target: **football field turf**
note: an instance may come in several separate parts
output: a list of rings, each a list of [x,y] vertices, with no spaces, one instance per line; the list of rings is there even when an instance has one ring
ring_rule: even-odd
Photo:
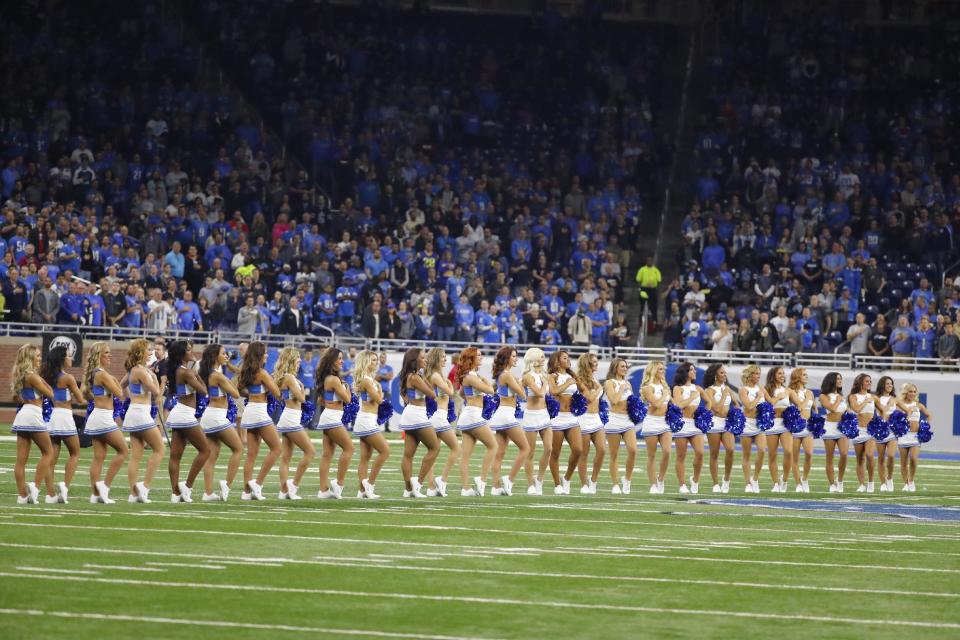
[[[155,479],[151,505],[128,504],[125,468],[113,483],[114,506],[88,504],[88,449],[84,449],[69,505],[15,505],[13,439],[0,440],[0,638],[258,638],[262,637],[481,638],[625,638],[644,637],[937,638],[960,637],[960,461],[921,459],[915,494],[903,494],[897,468],[897,493],[857,494],[852,454],[842,497],[826,493],[822,454],[815,457],[810,493],[773,495],[765,468],[760,497],[743,494],[738,452],[730,494],[713,495],[706,465],[699,495],[679,497],[671,467],[665,496],[648,496],[644,468],[638,464],[631,496],[613,496],[605,469],[597,496],[554,496],[548,474],[544,497],[528,497],[522,472],[509,497],[460,498],[456,472],[450,477],[450,498],[400,499],[400,440],[391,436],[392,454],[377,485],[380,501],[318,501],[316,462],[302,484],[302,502],[278,501],[276,469],[267,481],[265,502],[240,502],[241,474],[227,503],[199,503],[203,483],[194,485],[194,504],[170,504],[165,460]],[[356,453],[343,495],[356,496]],[[221,455],[216,478],[223,478],[226,457]],[[27,472],[30,479],[37,457],[35,449]],[[186,470],[193,453],[188,449],[182,469]]]

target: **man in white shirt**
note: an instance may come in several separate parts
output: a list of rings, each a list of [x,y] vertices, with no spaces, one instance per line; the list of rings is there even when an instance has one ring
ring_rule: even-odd
[[[777,308],[777,316],[773,318],[770,322],[777,330],[778,334],[782,334],[786,330],[789,325],[789,320],[787,316],[787,309],[785,305],[782,305]]]
[[[147,312],[146,324],[147,328],[159,332],[164,332],[170,327],[173,314],[173,309],[167,300],[162,299],[160,288],[156,288],[151,291],[151,298],[147,303]]]
[[[850,342],[850,354],[866,354],[868,351],[867,347],[869,339],[871,335],[871,329],[865,322],[865,317],[863,313],[857,313],[855,317],[855,323],[848,328],[846,337]]]

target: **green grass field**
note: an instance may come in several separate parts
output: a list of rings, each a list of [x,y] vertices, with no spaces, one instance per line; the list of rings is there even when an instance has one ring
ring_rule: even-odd
[[[240,502],[238,481],[229,503],[169,504],[165,465],[157,476],[150,505],[128,504],[125,470],[114,481],[112,506],[88,504],[88,449],[84,451],[69,505],[15,505],[14,444],[3,437],[0,454],[0,638],[246,638],[303,636],[397,638],[629,638],[638,637],[943,638],[960,636],[960,462],[922,459],[915,494],[887,494],[857,495],[852,467],[842,497],[827,493],[820,455],[815,460],[810,495],[771,495],[766,480],[762,496],[746,496],[738,479],[731,494],[678,497],[672,473],[664,496],[648,496],[643,468],[638,468],[631,496],[611,496],[606,474],[598,496],[552,496],[528,498],[522,473],[512,498],[461,498],[453,477],[449,499],[401,500],[398,440],[377,487],[381,501],[318,501],[316,470],[305,479],[301,502],[276,501],[276,473],[267,483],[268,502]],[[344,495],[356,495],[356,476],[350,474]]]

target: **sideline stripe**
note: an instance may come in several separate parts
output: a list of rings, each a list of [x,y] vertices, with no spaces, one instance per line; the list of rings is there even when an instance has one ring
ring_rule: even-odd
[[[783,613],[773,613],[661,607],[647,607],[623,604],[592,603],[526,600],[511,598],[492,598],[473,596],[460,596],[358,591],[329,589],[286,587],[271,587],[260,585],[252,585],[176,582],[102,578],[78,576],[27,574],[0,572],[0,577],[83,582],[194,589],[214,589],[240,591],[289,593],[370,599],[391,599],[405,601],[454,602],[473,604],[526,606],[540,608],[578,609],[661,614],[694,615],[772,620],[791,620],[848,624],[861,626],[870,625],[883,625],[938,629],[960,629],[960,623],[916,621],[897,619],[851,618]]]
[[[150,623],[263,630],[321,634],[397,638],[406,638],[418,640],[463,640],[462,637],[354,629],[314,627],[257,623],[246,623],[231,621],[203,620],[110,614],[86,612],[47,611],[27,609],[0,608],[0,614],[25,616],[54,617],[73,619],[102,620],[124,622],[146,622]],[[487,639],[473,638],[468,640],[493,640]]]

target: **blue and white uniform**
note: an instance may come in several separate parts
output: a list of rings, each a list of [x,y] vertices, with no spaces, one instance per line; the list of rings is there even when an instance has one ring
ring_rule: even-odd
[[[641,428],[641,437],[653,436],[657,436],[670,431],[664,416],[658,416],[648,413],[643,422]],[[658,399],[663,398],[665,391],[664,386],[658,383],[653,383],[649,385],[654,397]]]
[[[773,404],[775,412],[779,410],[781,411],[789,407],[789,398],[785,387],[779,386],[774,389],[773,396],[776,397],[780,394],[782,394]],[[775,417],[773,426],[766,432],[766,435],[778,435],[788,432],[781,417]]]
[[[59,437],[64,438],[78,435],[72,409],[60,407],[54,407],[49,421],[50,433],[51,437]],[[72,395],[69,389],[61,387],[54,387],[54,402],[70,402],[72,399]],[[58,379],[62,376],[64,372],[59,372]]]
[[[800,406],[797,408],[802,410],[806,405],[808,390],[802,388],[796,391],[796,393]],[[801,439],[813,436],[805,425],[805,428],[799,432],[792,434],[795,439],[797,438]]]
[[[86,420],[84,432],[89,436],[100,436],[118,430],[116,423],[113,416],[113,410],[95,407]],[[91,388],[91,392],[94,397],[109,397],[111,393],[102,385],[93,384]],[[103,369],[96,369],[93,373],[94,376]]]
[[[184,429],[199,426],[199,422],[196,417],[196,409],[187,405],[182,402],[178,402],[171,410],[167,416],[166,424],[173,430]],[[195,390],[190,386],[177,382],[175,392],[178,397],[195,395]],[[175,382],[175,373],[171,377]]]
[[[450,396],[442,395],[444,392],[438,387],[434,387],[434,391],[436,396],[438,408],[436,412],[430,417],[430,421],[437,434],[452,430],[454,427],[448,420],[448,405],[451,400]]]
[[[278,433],[290,433],[305,430],[301,423],[302,414],[302,410],[285,406],[278,420],[276,425]],[[290,390],[286,388],[281,391],[281,398],[286,402],[292,400],[292,394]],[[291,374],[285,374],[289,377],[292,377],[293,381],[303,393],[304,388],[302,383],[296,377]]]
[[[248,402],[243,411],[241,418],[240,427],[249,430],[254,430],[275,424],[269,414],[266,402]],[[252,395],[265,393],[264,385],[260,384],[249,385],[247,389],[248,394]]]
[[[208,404],[201,417],[200,423],[205,434],[211,434],[223,431],[232,427],[233,423],[229,422],[227,418],[227,407],[219,408]],[[222,389],[218,386],[212,385],[208,385],[208,399],[224,397],[226,395]]]
[[[609,421],[604,427],[606,434],[623,434],[636,428],[626,414],[611,412],[609,414]],[[629,383],[625,380],[619,380],[613,379],[612,381],[615,391],[615,397],[610,399],[613,404],[614,398],[618,401],[624,397],[624,390],[629,388]]]
[[[757,425],[756,417],[746,417],[744,427],[740,437],[755,437],[761,435],[762,432]],[[759,386],[744,386],[748,399],[751,403],[757,399],[760,395],[761,391]]]
[[[317,423],[316,430],[324,431],[345,426],[342,424],[343,413],[342,409],[334,409],[326,406],[321,414]],[[330,403],[341,401],[333,390],[325,390],[322,392],[324,403]]]
[[[370,436],[380,432],[381,428],[377,421],[377,411],[370,412],[363,409],[363,404],[371,401],[368,391],[360,391],[359,398],[361,405],[353,429],[353,436],[360,438]],[[359,379],[362,383],[363,378],[368,376],[363,376]]]
[[[145,431],[155,427],[155,421],[151,414],[151,406],[147,397],[147,403],[135,402],[131,397],[131,402],[125,415],[122,425],[122,431],[128,433]],[[137,396],[146,397],[142,384],[130,382],[129,387],[129,392],[131,396]]]
[[[879,396],[878,398],[882,415],[887,415],[895,409],[896,398],[893,396]],[[886,438],[878,441],[878,444],[886,444],[896,439],[896,438],[891,429]]]
[[[712,404],[715,404],[723,398],[722,406],[728,411],[731,403],[731,399],[730,395],[724,393],[725,389],[724,385],[716,385],[704,390],[712,396]],[[712,426],[707,433],[724,433],[726,430],[726,417],[714,414],[712,420]]]
[[[48,424],[43,420],[42,409],[40,405],[27,404],[23,404],[17,413],[14,419],[11,431],[14,433],[36,433],[49,431]],[[24,387],[20,393],[20,399],[25,402],[39,399],[41,396],[33,387]]]
[[[428,418],[425,406],[412,405],[412,401],[419,400],[425,400],[425,395],[423,391],[411,387],[406,390],[406,403],[402,412],[399,426],[402,431],[411,431],[431,427],[430,417]],[[437,412],[441,411],[438,406]]]
[[[525,409],[523,418],[521,422],[521,426],[524,432],[529,432],[536,433],[551,427],[549,414],[546,408],[538,409]],[[545,383],[542,373],[530,372],[530,374],[536,381],[538,387],[542,387]],[[532,390],[528,386],[526,390],[528,401],[531,396]]]
[[[845,437],[839,430],[839,423],[837,422],[826,421],[824,426],[825,431],[821,439],[824,440],[838,440]],[[836,413],[844,414],[848,407],[846,400],[841,397]],[[827,398],[831,403],[835,402],[838,394],[832,393],[827,395]]]
[[[919,447],[920,445],[916,431],[911,430],[903,436],[898,438],[898,446],[906,448]],[[919,423],[921,413],[917,401],[910,403],[903,403],[904,407],[908,409],[907,416],[908,421],[911,425]]]
[[[859,416],[868,416],[871,418],[875,415],[876,411],[875,403],[871,394],[867,393],[865,394],[856,394],[855,396],[859,402],[863,403],[859,412]],[[858,431],[858,435],[853,439],[852,444],[862,444],[874,438],[868,434],[866,427],[861,426]]]
[[[457,427],[462,432],[471,430],[487,424],[487,420],[483,418],[481,407],[476,407],[468,404],[463,407],[457,421]],[[476,397],[482,398],[482,394],[471,386],[464,384],[462,392],[465,399]]]
[[[684,416],[683,421],[683,428],[678,432],[673,434],[673,438],[689,438],[703,434],[695,424],[694,418]],[[685,400],[696,395],[699,399],[699,392],[693,383],[681,386],[681,399]]]
[[[573,414],[568,411],[560,411],[556,417],[552,420],[551,427],[553,431],[565,431],[575,427],[579,426],[577,419]],[[557,373],[557,385],[560,386],[567,382],[572,377],[566,373]],[[560,395],[567,396],[572,396],[576,390],[575,385],[571,385],[563,390]]]
[[[515,393],[507,384],[499,384],[497,388],[497,393],[501,399],[500,404],[489,422],[490,429],[496,432],[510,429],[519,425],[519,421],[515,416],[516,407],[502,402],[506,398],[517,398]]]

